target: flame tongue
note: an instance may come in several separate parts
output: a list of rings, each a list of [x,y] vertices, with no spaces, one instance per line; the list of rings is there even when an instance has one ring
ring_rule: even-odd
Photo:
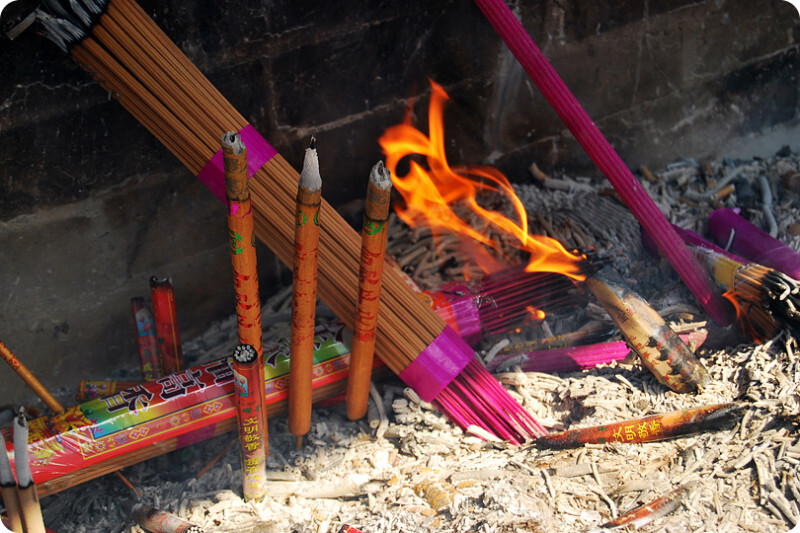
[[[405,207],[397,207],[397,213],[408,225],[415,227],[424,219],[434,232],[452,232],[491,248],[505,258],[500,243],[475,228],[455,211],[465,212],[485,221],[500,233],[508,244],[531,255],[526,271],[556,272],[581,280],[585,278],[580,271],[580,265],[584,258],[570,253],[556,240],[543,236],[528,235],[527,215],[523,205],[505,176],[494,168],[488,167],[451,168],[446,159],[444,146],[443,107],[448,96],[441,86],[431,80],[432,94],[429,110],[429,138],[408,123],[390,127],[379,140],[386,156],[386,166],[391,172],[394,186],[405,200]],[[477,202],[480,192],[497,192],[508,198],[515,221],[499,212],[486,209]],[[405,157],[415,154],[424,156],[427,163],[427,170],[416,161],[411,160],[409,173],[401,177],[396,174],[398,163]]]

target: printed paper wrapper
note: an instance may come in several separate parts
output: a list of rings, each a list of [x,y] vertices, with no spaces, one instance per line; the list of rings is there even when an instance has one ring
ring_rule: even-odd
[[[34,482],[38,484],[158,443],[166,439],[186,437],[179,447],[203,440],[204,428],[212,430],[217,423],[235,417],[234,379],[230,357],[194,367],[119,392],[109,397],[91,400],[46,417],[37,418],[29,423],[29,452]],[[349,350],[352,334],[340,322],[317,326],[314,347],[313,387],[317,388],[346,378],[349,367]],[[286,338],[264,344],[266,399],[268,406],[288,397],[289,342]],[[14,457],[12,428],[3,428],[6,444],[13,467]]]

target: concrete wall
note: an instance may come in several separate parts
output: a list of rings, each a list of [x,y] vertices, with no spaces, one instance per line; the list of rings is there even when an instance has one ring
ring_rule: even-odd
[[[186,340],[234,310],[224,213],[221,203],[77,64],[40,36],[31,28],[14,41],[0,40],[0,337],[66,405],[80,378],[137,377],[138,368],[129,303],[132,296],[149,296],[149,276],[173,276],[182,337]],[[356,222],[367,172],[382,155],[376,140],[386,128],[399,122],[409,104],[425,124],[429,78],[445,86],[451,97],[445,116],[449,155],[454,164],[493,163],[515,181],[528,180],[527,168],[534,160],[544,169],[602,178],[471,1],[440,0],[417,2],[256,0],[190,2],[142,0],[141,5],[233,104],[297,169],[310,134],[317,133],[326,198]],[[599,2],[539,0],[512,4],[528,31],[630,167],[646,164],[654,169],[678,157],[752,156],[746,148],[765,138],[759,149],[774,150],[793,141],[798,119],[798,15],[784,0],[611,0]],[[290,280],[290,273],[262,246],[259,263],[263,297]],[[0,405],[36,400],[5,365],[0,364]],[[30,10],[31,3],[19,0],[3,11],[0,24],[5,31]]]

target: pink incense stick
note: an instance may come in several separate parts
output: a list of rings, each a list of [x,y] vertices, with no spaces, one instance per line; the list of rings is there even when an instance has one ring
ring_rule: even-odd
[[[719,325],[731,324],[732,318],[713,289],[713,284],[653,201],[641,186],[558,75],[517,19],[502,0],[476,0],[476,3],[554,109],[590,157],[607,178],[624,203],[656,242],[664,255],[712,319]]]
[[[724,208],[716,210],[709,215],[708,226],[708,231],[715,241],[727,249],[729,243],[732,251],[745,257],[751,261],[775,269],[795,279],[800,281],[800,254],[793,249],[753,224],[739,214],[739,209]]]

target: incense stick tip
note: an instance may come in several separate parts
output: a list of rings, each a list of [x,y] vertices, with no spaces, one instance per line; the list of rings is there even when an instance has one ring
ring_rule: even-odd
[[[229,131],[224,133],[221,140],[222,147],[225,149],[232,150],[237,156],[241,156],[245,149],[245,146],[240,135],[234,131]]]
[[[237,346],[236,347],[233,352],[233,357],[236,362],[243,364],[248,364],[253,362],[257,360],[258,354],[255,348],[251,345],[242,343]]]
[[[372,168],[369,179],[373,185],[382,190],[386,190],[390,189],[392,185],[391,176],[391,172],[387,169],[382,161],[378,161]]]
[[[299,186],[311,191],[315,191],[321,189],[322,182],[319,170],[319,163],[316,148],[314,148],[315,142],[315,137],[312,137],[312,143],[305,151],[304,161],[299,180]]]
[[[316,134],[312,134],[310,141],[309,146],[310,149],[315,150],[316,148]]]

